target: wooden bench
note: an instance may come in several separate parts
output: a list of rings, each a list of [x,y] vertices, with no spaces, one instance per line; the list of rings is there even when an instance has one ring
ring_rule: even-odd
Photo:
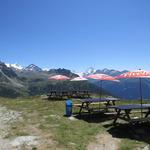
[[[81,107],[81,104],[73,104],[73,107]]]

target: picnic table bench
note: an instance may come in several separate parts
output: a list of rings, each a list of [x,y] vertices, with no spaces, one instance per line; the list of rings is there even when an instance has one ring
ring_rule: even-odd
[[[116,98],[111,97],[107,97],[105,98],[92,98],[82,99],[78,100],[81,102],[81,105],[79,105],[80,109],[79,111],[79,115],[81,115],[83,109],[87,110],[90,114],[91,112],[92,111],[96,108],[90,108],[90,104],[94,103],[98,103],[96,104],[101,103],[105,103],[105,107],[102,109],[106,109],[107,111],[108,106],[116,105],[115,104],[115,102],[119,100]],[[99,108],[100,110],[100,107]]]
[[[113,107],[117,113],[114,119],[113,124],[115,124],[118,118],[122,119],[129,122],[137,122],[149,120],[148,116],[150,113],[150,104],[141,104],[143,105],[139,104],[129,104],[127,105],[123,105],[115,106]],[[134,119],[130,117],[132,116],[130,116],[132,110],[139,110],[137,109],[142,110],[146,110],[146,112],[142,112],[141,110],[141,113],[145,113],[145,114],[144,118],[140,117],[142,118],[138,118]],[[123,113],[121,112],[124,111]]]

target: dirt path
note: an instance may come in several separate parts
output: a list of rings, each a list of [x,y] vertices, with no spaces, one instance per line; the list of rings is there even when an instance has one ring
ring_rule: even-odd
[[[96,141],[94,142],[89,143],[88,147],[87,145],[87,150],[119,150],[119,146],[120,140],[116,138],[113,138],[110,134],[106,134],[106,133],[104,134],[100,134],[96,136]]]

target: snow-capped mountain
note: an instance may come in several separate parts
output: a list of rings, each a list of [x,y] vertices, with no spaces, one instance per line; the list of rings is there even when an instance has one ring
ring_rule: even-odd
[[[16,63],[14,64],[5,63],[5,64],[8,68],[12,68],[18,70],[22,70],[24,68],[22,66]]]
[[[95,74],[96,73],[101,73],[113,76],[116,76],[129,71],[126,70],[120,71],[117,70],[104,68],[105,69],[99,70],[100,69],[96,70]]]
[[[92,74],[94,74],[96,71],[97,70],[92,67],[90,67],[85,70],[86,71],[81,72],[71,71],[74,73],[80,76],[86,76]]]
[[[33,64],[30,64],[30,65],[23,69],[23,71],[33,71],[38,72],[43,70],[39,67]]]
[[[86,71],[82,72],[78,72],[74,71],[72,71],[80,76],[86,76],[92,74],[100,73],[109,75],[114,76],[116,76],[126,72],[128,72],[128,70],[118,71],[119,70],[109,69],[105,68],[100,70],[101,69],[97,69],[97,70],[92,67],[89,67]]]
[[[17,77],[17,74],[13,71],[14,70],[9,67],[7,67],[5,63],[1,62],[0,63],[0,77],[4,78],[2,79],[1,80],[1,81],[5,78],[8,79]]]
[[[96,72],[96,69],[92,68],[94,67],[89,67],[84,73],[84,75],[88,75],[93,74]]]
[[[49,71],[51,69],[49,68],[44,68],[41,70],[45,71]]]

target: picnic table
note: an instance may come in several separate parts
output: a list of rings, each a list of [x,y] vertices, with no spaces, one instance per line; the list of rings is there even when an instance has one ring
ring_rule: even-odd
[[[70,93],[67,91],[57,91],[53,90],[55,91],[49,91],[48,95],[47,93],[48,99],[55,99],[53,98],[59,99],[63,99],[61,98],[65,97],[69,98],[70,97]]]
[[[143,105],[139,104],[127,104],[129,105],[124,105],[114,106],[113,108],[116,110],[117,114],[114,119],[113,124],[115,124],[118,118],[122,119],[129,122],[136,122],[145,121],[149,119],[148,116],[150,113],[150,104],[141,104]],[[142,112],[140,113],[145,113],[145,115],[143,119],[142,117],[140,118],[132,119],[131,116],[131,111],[134,110],[146,110],[146,112]],[[123,110],[123,114],[122,112]]]
[[[90,98],[90,94],[88,90],[73,90],[75,91],[71,91],[71,97],[76,98]]]
[[[115,105],[115,102],[119,100],[116,98],[110,97],[107,97],[103,98],[92,98],[82,99],[78,100],[81,102],[79,113],[80,116],[81,114],[83,109],[87,110],[90,114],[91,112],[94,108],[90,108],[90,104],[94,103],[98,103],[96,104],[101,103],[105,103],[105,107],[104,107],[107,111],[108,106],[113,105]]]
[[[59,99],[61,99],[65,97],[66,98],[90,98],[90,96],[89,91],[85,90],[80,91],[82,90],[76,91],[78,90],[74,91],[76,90],[72,91],[60,91],[53,90],[49,91],[48,95],[47,93],[48,99],[56,99],[54,98]]]

